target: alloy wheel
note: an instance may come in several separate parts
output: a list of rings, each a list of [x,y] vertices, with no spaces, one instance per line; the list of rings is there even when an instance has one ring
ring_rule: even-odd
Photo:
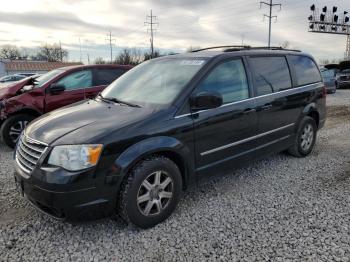
[[[142,183],[138,191],[137,200],[137,205],[140,211],[143,215],[148,217],[150,216],[159,215],[169,204],[173,196],[174,184],[173,179],[169,176],[167,172],[163,171],[156,171],[149,175]]]
[[[314,137],[314,130],[312,125],[311,124],[307,124],[304,128],[301,137],[301,146],[302,150],[307,151],[310,149],[313,143]]]

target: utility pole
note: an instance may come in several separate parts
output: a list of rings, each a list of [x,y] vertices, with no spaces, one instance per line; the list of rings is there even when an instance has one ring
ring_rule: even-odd
[[[110,61],[112,64],[113,60],[113,42],[114,44],[116,40],[115,37],[114,39],[111,31],[110,29],[108,35],[107,33],[107,37],[106,41],[109,43],[110,49]]]
[[[59,41],[60,55],[60,61],[63,62],[63,53],[61,43],[61,41]]]
[[[346,46],[345,59],[346,61],[350,61],[350,35],[347,35],[347,42]]]
[[[152,9],[151,9],[150,13],[151,14],[146,16],[146,22],[144,22],[144,25],[150,26],[147,28],[147,32],[150,32],[150,36],[151,52],[151,56],[153,59],[154,55],[154,32],[158,30],[154,28],[155,25],[159,25],[159,23],[157,22],[153,22],[157,20],[157,16],[154,16],[153,13]]]
[[[264,14],[264,18],[267,17],[269,18],[269,28],[268,43],[268,47],[271,47],[271,39],[272,23],[272,19],[275,18],[277,22],[277,16],[274,16],[272,15],[273,7],[278,6],[280,7],[280,11],[282,6],[281,4],[275,4],[274,5],[273,0],[269,0],[271,1],[269,3],[265,2],[260,2],[260,10],[263,4],[269,7],[269,15]]]
[[[81,44],[81,40],[79,36],[79,43],[80,57],[80,62],[82,62],[82,53]]]

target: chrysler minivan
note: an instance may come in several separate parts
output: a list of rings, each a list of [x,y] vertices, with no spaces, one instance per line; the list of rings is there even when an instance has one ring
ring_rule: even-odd
[[[200,50],[196,52],[158,58],[141,64],[129,71],[110,85],[95,98],[70,105],[47,114],[31,122],[20,137],[15,153],[15,180],[19,190],[36,208],[58,219],[74,220],[92,215],[118,215],[128,222],[142,228],[151,227],[164,220],[174,211],[184,190],[192,183],[204,176],[233,169],[253,160],[276,152],[287,151],[295,157],[306,157],[311,153],[316,142],[317,132],[324,125],[326,117],[326,91],[319,69],[311,56],[302,52],[277,48],[226,47],[221,51]]]

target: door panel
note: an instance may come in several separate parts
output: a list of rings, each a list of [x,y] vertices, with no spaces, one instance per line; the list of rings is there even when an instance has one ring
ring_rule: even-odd
[[[254,86],[256,97],[257,110],[259,121],[258,130],[260,137],[257,141],[257,146],[261,146],[281,138],[284,138],[292,134],[294,129],[294,124],[300,114],[301,108],[300,102],[303,98],[298,94],[289,96],[288,94],[292,88],[292,82],[287,60],[285,56],[256,56],[249,58],[249,62],[252,68],[254,81]]]
[[[212,168],[223,167],[225,163],[229,165],[247,156],[255,144],[251,141],[243,141],[257,134],[257,127],[258,121],[255,102],[250,96],[248,82],[243,61],[240,59],[234,59],[223,62],[214,67],[204,80],[201,82],[194,92],[194,94],[207,91],[214,91],[222,95],[223,99],[224,105],[218,108],[197,112],[192,112],[192,116],[194,124],[194,129],[197,172],[203,172],[210,171]]]
[[[257,125],[258,121],[257,114],[254,109],[255,108],[255,104],[254,100],[249,100],[239,103],[195,114],[193,114],[195,135],[196,153],[196,163],[199,172],[212,167],[215,168],[217,164],[224,164],[224,162],[230,162],[230,164],[235,161],[240,161],[241,158],[249,155],[249,151],[254,147],[254,141],[250,141],[244,142],[243,140],[251,138],[257,134]]]

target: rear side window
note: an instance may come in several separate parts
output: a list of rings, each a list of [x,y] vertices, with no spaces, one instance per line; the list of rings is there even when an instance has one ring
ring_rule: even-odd
[[[250,57],[250,63],[253,69],[254,73],[254,79],[256,91],[258,96],[269,94],[275,92],[286,90],[292,88],[291,78],[286,58],[284,57]]]
[[[108,85],[125,73],[125,70],[121,69],[109,68],[105,68],[107,69],[97,69],[96,78],[96,85]]]
[[[319,71],[316,65],[313,60],[308,57],[302,56],[289,56],[289,60],[291,64],[291,65],[294,69],[296,76],[296,81],[298,86],[300,86],[318,82],[322,81],[322,79]]]
[[[238,59],[227,62],[225,62],[219,65],[210,72],[208,76],[198,87],[196,92],[210,91],[214,91],[219,93],[222,95],[224,104],[236,102],[249,98],[249,91],[247,79],[245,69],[243,63],[241,59]]]

